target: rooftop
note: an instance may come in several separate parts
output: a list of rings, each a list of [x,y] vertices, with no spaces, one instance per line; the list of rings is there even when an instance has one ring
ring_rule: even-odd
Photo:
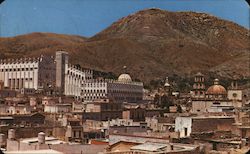
[[[131,150],[141,150],[146,151],[155,152],[167,147],[167,144],[157,143],[149,142],[147,142],[145,143],[131,147]]]
[[[62,154],[64,153],[55,150],[49,149],[45,149],[47,150],[34,150],[20,151],[5,151],[5,154],[25,154],[23,153],[28,154]]]
[[[45,144],[62,144],[67,143],[54,137],[45,137]],[[34,144],[38,143],[38,137],[33,137],[35,138],[26,138],[21,140],[21,142],[27,143],[30,144]]]
[[[179,117],[185,118],[200,119],[231,119],[235,117],[233,116],[181,116]]]

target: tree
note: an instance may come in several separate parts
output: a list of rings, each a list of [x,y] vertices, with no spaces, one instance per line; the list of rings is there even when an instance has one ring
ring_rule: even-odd
[[[160,97],[160,101],[159,104],[160,102],[160,107],[165,109],[166,112],[169,112],[169,107],[173,105],[173,101],[170,96],[169,98],[167,95],[164,95]]]
[[[177,105],[177,111],[178,113],[182,113],[182,109],[180,105]]]

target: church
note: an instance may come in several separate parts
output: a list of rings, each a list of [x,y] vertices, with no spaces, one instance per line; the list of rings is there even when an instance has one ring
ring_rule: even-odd
[[[205,86],[205,79],[203,74],[199,72],[195,75],[193,87],[193,91],[191,92],[192,98],[192,111],[193,113],[206,112],[231,112],[235,110],[235,108],[236,108],[242,107],[242,91],[238,87],[237,81],[236,80],[232,82],[231,86],[227,89],[223,86],[220,84],[219,79],[214,79],[214,81],[213,85],[212,85],[206,89]]]

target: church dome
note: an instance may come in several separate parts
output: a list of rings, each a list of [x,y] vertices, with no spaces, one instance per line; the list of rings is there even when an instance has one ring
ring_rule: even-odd
[[[170,86],[169,82],[168,77],[166,77],[164,87],[170,87]]]
[[[203,76],[201,77],[205,76],[200,72],[199,72],[194,76]]]
[[[206,93],[210,95],[223,95],[227,94],[227,92],[225,88],[221,85],[219,84],[219,80],[217,79],[214,80],[214,85],[210,86],[207,91]]]
[[[170,84],[169,83],[165,83],[164,86],[165,87],[170,87]]]
[[[132,82],[132,80],[129,74],[122,74],[118,77],[118,81],[121,82]]]

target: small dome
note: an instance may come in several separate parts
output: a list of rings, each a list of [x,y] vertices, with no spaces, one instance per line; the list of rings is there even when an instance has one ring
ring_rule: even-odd
[[[170,87],[170,84],[169,83],[165,83],[164,86],[165,87]]]
[[[214,85],[209,87],[206,93],[212,95],[223,95],[227,94],[227,92],[225,88],[221,85],[219,85],[219,80],[217,79],[214,80]]]
[[[197,72],[199,73],[195,74],[195,76],[199,76],[203,77],[204,76],[201,72]]]
[[[118,77],[118,81],[123,82],[132,82],[132,80],[129,74],[122,74]]]

